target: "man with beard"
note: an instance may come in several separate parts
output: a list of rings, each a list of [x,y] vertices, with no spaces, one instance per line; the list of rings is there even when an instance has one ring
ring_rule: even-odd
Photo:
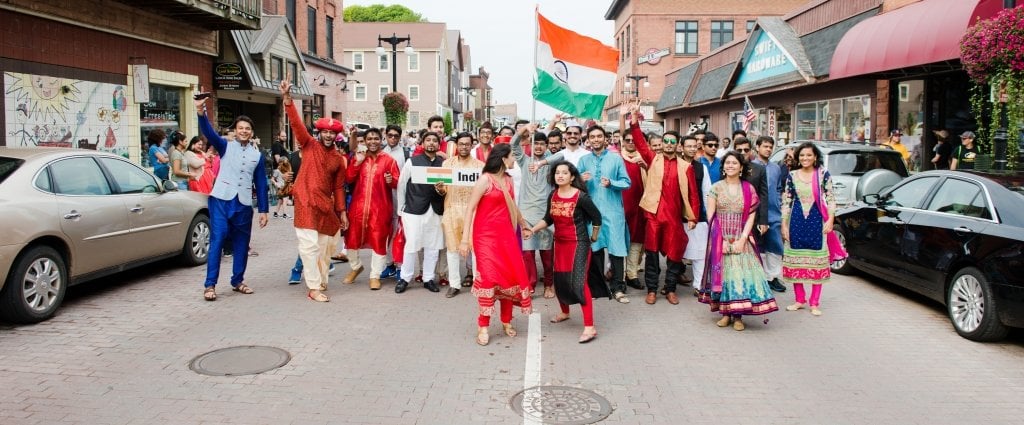
[[[195,100],[200,130],[221,157],[220,170],[208,199],[211,229],[210,254],[207,263],[207,272],[204,284],[204,300],[215,301],[217,297],[215,290],[220,270],[220,253],[229,237],[234,259],[230,283],[234,291],[243,294],[253,294],[252,289],[245,284],[244,279],[248,257],[247,252],[251,236],[253,210],[252,205],[254,189],[259,213],[258,221],[259,227],[264,228],[268,221],[268,184],[263,155],[252,140],[253,124],[249,117],[242,115],[237,117],[231,127],[235,132],[235,140],[228,141],[220,137],[206,116],[206,97]]]
[[[458,250],[465,225],[464,221],[473,187],[469,186],[448,186],[440,183],[439,190],[445,197],[444,210],[441,222],[444,231],[450,286],[445,295],[448,299],[454,297],[461,292],[463,280],[471,285],[472,279],[472,274],[469,268],[472,263],[471,252],[466,259],[466,277],[461,276],[463,269],[460,264],[461,257]],[[464,132],[457,135],[456,144],[456,155],[444,161],[443,167],[454,169],[483,169],[484,162],[473,157],[470,153],[473,143],[471,133]]]
[[[481,162],[485,162],[488,155],[493,147],[494,133],[493,128],[489,122],[485,122],[478,131],[478,138],[479,144],[471,149],[470,155]]]
[[[562,133],[559,129],[555,128],[547,132],[547,138],[549,153],[554,154],[558,152],[563,148]]]
[[[696,137],[703,143],[703,155],[700,160],[707,170],[712,184],[716,183],[722,178],[721,167],[721,160],[717,155],[719,148],[719,138],[713,133],[709,131],[705,132],[697,132]]]
[[[535,163],[531,165],[530,172],[534,172],[537,167],[550,164],[561,160],[565,160],[571,163],[578,168],[580,159],[591,152],[580,146],[580,141],[582,134],[582,127],[576,125],[567,127],[564,133],[565,137],[565,148],[543,160]]]
[[[767,225],[759,224],[758,229],[760,236],[758,245],[764,260],[764,267],[771,289],[777,292],[785,292],[787,288],[779,279],[782,274],[782,257],[784,249],[781,230],[781,194],[785,175],[781,166],[777,163],[770,162],[769,158],[773,152],[774,140],[768,136],[761,136],[756,139],[756,155],[752,162],[764,167],[765,171],[767,187],[767,201],[760,201],[767,205]],[[737,142],[737,150],[740,144]]]
[[[443,160],[453,156],[455,151],[455,144],[447,142],[444,127],[444,121],[442,117],[438,115],[435,115],[428,118],[426,131],[436,133],[441,137],[438,154]],[[414,149],[413,156],[418,155],[423,153],[423,147],[421,143]]]
[[[622,192],[623,207],[630,238],[630,243],[628,255],[625,261],[625,281],[628,286],[637,289],[644,289],[638,278],[639,265],[643,251],[644,229],[646,224],[644,212],[639,208],[639,203],[644,191],[644,184],[646,177],[647,164],[637,150],[631,133],[627,132],[622,139],[622,147],[620,154],[623,159],[627,174],[631,182],[631,186]]]
[[[538,280],[535,253],[539,249],[543,271],[544,298],[551,298],[555,296],[553,284],[554,273],[553,266],[553,232],[547,228],[533,234],[531,238],[522,240],[523,257],[527,274],[532,290],[536,290]],[[521,191],[516,194],[521,214],[528,223],[535,223],[542,219],[547,212],[549,199],[553,188],[549,183],[548,175],[549,171],[548,166],[538,168],[536,173],[527,173],[522,176]],[[521,142],[536,130],[535,125],[523,125],[512,139],[511,143],[513,155],[520,169],[528,169],[533,162],[542,160],[549,155],[547,148],[547,137],[541,132],[534,133],[533,143],[525,153]]]
[[[586,184],[588,194],[601,213],[601,226],[597,241],[592,244],[592,254],[588,275],[592,290],[595,282],[601,283],[605,282],[604,259],[606,249],[609,257],[611,268],[611,293],[601,294],[599,290],[592,293],[593,297],[613,296],[619,303],[629,303],[625,294],[624,271],[624,259],[628,253],[629,237],[624,210],[622,193],[632,185],[621,156],[608,150],[608,133],[599,126],[595,125],[588,128],[586,136],[592,150],[580,159],[578,168],[582,178]]]
[[[314,123],[318,131],[319,142],[305,130],[301,116],[290,97],[291,82],[283,79],[279,85],[285,111],[296,139],[297,148],[304,153],[305,166],[302,174],[297,177],[294,188],[294,198],[295,214],[294,225],[298,242],[299,255],[304,265],[303,276],[308,289],[308,298],[318,302],[328,302],[330,297],[323,293],[327,288],[331,252],[329,246],[331,238],[340,230],[347,228],[345,197],[346,160],[337,150],[334,145],[335,136],[344,128],[340,121],[328,118],[321,118]]]
[[[695,227],[698,218],[693,207],[699,203],[693,168],[688,162],[676,156],[678,135],[663,135],[663,149],[660,154],[651,150],[639,125],[639,107],[633,104],[630,108],[630,129],[637,149],[649,166],[645,190],[639,205],[646,213],[647,224],[645,230],[645,282],[648,292],[645,302],[650,305],[656,303],[660,272],[660,254],[666,257],[667,268],[665,282],[665,295],[670,304],[678,304],[679,300],[675,291],[684,267],[682,260],[688,241],[681,218],[685,219],[691,229]]]
[[[688,241],[683,258],[692,261],[691,269],[693,277],[692,282],[693,289],[699,289],[702,280],[705,264],[708,230],[708,219],[705,208],[705,194],[711,190],[711,184],[707,169],[695,155],[702,151],[700,143],[694,134],[683,136],[681,156],[684,161],[689,162],[694,173],[694,177],[698,191],[697,201],[698,205],[693,206],[698,220],[694,227],[685,229]]]
[[[400,173],[406,162],[411,157],[409,149],[401,145],[401,139],[402,131],[401,127],[392,124],[386,126],[384,133],[386,143],[382,148],[382,152],[388,154],[394,158],[399,167]],[[387,265],[380,276],[381,279],[397,277],[399,265],[394,264],[392,251],[390,242],[388,245]],[[389,239],[393,239],[398,229],[398,211],[394,211],[392,227],[393,232]],[[399,200],[394,199],[396,206]]]
[[[431,292],[439,292],[439,288],[434,279],[434,273],[440,250],[445,248],[441,226],[441,215],[444,211],[443,183],[431,184],[411,184],[411,167],[441,167],[444,161],[437,155],[441,136],[433,132],[428,132],[422,137],[423,154],[413,156],[403,168],[405,172],[398,186],[398,210],[402,220],[405,237],[403,258],[404,262],[401,274],[395,288],[395,293],[401,294],[406,290],[415,273],[418,251],[423,250],[423,286]]]
[[[382,132],[375,127],[365,131],[365,150],[359,147],[349,162],[347,173],[347,183],[354,186],[348,218],[351,226],[347,232],[345,240],[351,271],[344,279],[343,283],[352,284],[364,268],[359,257],[359,249],[372,248],[369,285],[371,290],[379,290],[381,285],[379,276],[385,265],[388,240],[392,233],[393,203],[392,191],[397,188],[398,180],[401,173],[395,160],[389,155],[382,153]]]

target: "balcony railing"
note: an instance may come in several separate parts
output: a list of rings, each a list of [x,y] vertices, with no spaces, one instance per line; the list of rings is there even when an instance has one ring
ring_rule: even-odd
[[[124,3],[187,23],[213,30],[260,30],[262,11],[262,0],[118,0]]]

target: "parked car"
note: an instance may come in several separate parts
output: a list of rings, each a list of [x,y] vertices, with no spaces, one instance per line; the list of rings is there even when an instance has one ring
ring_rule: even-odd
[[[844,142],[814,141],[815,145],[822,151],[824,166],[831,174],[837,205],[846,206],[868,193],[878,193],[908,176],[906,165],[899,152],[883,147]],[[777,148],[770,159],[773,162],[781,162],[785,157],[785,149],[800,145],[801,141]]]
[[[0,276],[4,277],[0,291],[0,319],[17,323],[35,323],[52,317],[60,306],[69,285],[87,281],[170,257],[178,257],[187,265],[199,265],[207,262],[210,231],[206,195],[194,192],[178,192],[172,182],[161,180],[132,162],[112,154],[80,149],[34,148],[0,148]]]
[[[1024,327],[1024,174],[987,174],[979,172],[937,170],[920,173],[877,195],[868,193],[864,200],[837,213],[835,228],[849,253],[847,261],[833,263],[833,271],[846,275],[856,269],[881,278],[943,303],[955,330],[963,337],[977,341],[990,341],[1004,338],[1009,327]]]

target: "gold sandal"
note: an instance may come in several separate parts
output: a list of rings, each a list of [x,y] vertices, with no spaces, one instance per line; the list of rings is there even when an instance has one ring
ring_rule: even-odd
[[[476,339],[477,344],[481,346],[486,346],[489,342],[489,336],[487,328],[479,328],[478,333]]]
[[[502,324],[505,334],[510,337],[514,337],[518,334],[517,333],[516,329],[509,323],[507,324],[504,323]]]

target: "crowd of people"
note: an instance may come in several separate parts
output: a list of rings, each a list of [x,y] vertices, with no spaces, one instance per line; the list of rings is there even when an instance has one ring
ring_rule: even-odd
[[[291,83],[282,80],[279,87],[296,150],[283,150],[286,132],[274,144],[271,178],[261,163],[267,159],[252,142],[252,121],[240,116],[231,127],[235,137],[228,139],[215,132],[205,114],[205,99],[196,100],[201,131],[211,150],[195,139],[167,157],[169,177],[179,176],[190,189],[209,187],[213,253],[229,244],[235,260],[231,282],[234,291],[251,294],[244,275],[255,201],[259,226],[266,226],[268,214],[268,180],[280,200],[273,216],[288,218],[284,201],[292,199],[298,256],[289,283],[306,285],[307,297],[314,302],[329,302],[329,277],[335,263],[347,262],[350,268],[341,283],[354,284],[367,267],[360,259],[360,250],[370,250],[368,289],[381,290],[384,280],[394,279],[394,293],[403,294],[415,283],[453,299],[469,286],[479,305],[477,344],[488,345],[490,319],[496,307],[506,336],[518,334],[511,321],[516,306],[529,315],[534,294],[559,300],[560,310],[551,323],[569,321],[571,304],[580,304],[583,322],[580,344],[596,339],[593,299],[605,298],[629,304],[628,287],[642,292],[646,304],[655,304],[662,295],[672,305],[681,303],[679,293],[690,293],[721,316],[717,326],[745,330],[744,316],[760,316],[779,309],[774,294],[792,286],[796,297],[786,311],[807,310],[821,316],[821,288],[830,278],[830,262],[843,254],[829,244],[836,206],[829,173],[822,168],[822,153],[810,142],[788,150],[784,163],[769,162],[775,142],[765,135],[750,141],[742,130],[732,133],[730,150],[719,149],[719,137],[710,131],[643,133],[636,105],[624,112],[623,131],[611,133],[596,125],[585,127],[556,115],[544,129],[526,121],[496,129],[485,122],[475,134],[463,131],[447,137],[441,117],[431,117],[409,147],[399,126],[348,131],[338,119],[320,118],[309,131],[290,97]],[[479,170],[474,183],[465,185],[414,177],[416,169]],[[203,297],[213,302],[221,256],[211,255]]]

